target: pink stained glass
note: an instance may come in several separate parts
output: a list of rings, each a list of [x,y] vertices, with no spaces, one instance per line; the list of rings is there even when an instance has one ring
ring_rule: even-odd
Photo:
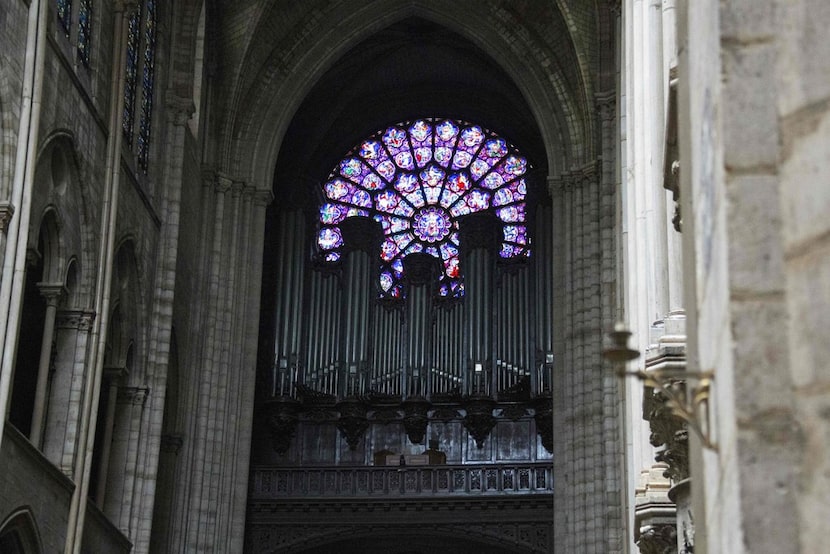
[[[395,163],[402,169],[406,170],[410,170],[414,168],[413,157],[411,153],[407,151],[403,151],[395,155]]]
[[[452,257],[444,261],[445,273],[448,277],[452,278],[456,278],[460,276],[460,263],[458,257]]]
[[[504,184],[504,180],[500,173],[494,171],[488,174],[484,179],[482,185],[490,189],[496,189],[500,187]]]
[[[441,195],[442,187],[439,185],[434,187],[426,186],[423,189],[425,194],[426,200],[428,204],[437,204]]]
[[[470,171],[474,179],[479,179],[487,173],[490,169],[490,165],[484,160],[479,158],[473,161],[470,167]]]
[[[388,292],[392,288],[394,281],[392,275],[388,272],[382,272],[380,275],[379,280],[382,291]]]
[[[359,207],[372,208],[372,200],[370,195],[367,191],[358,189],[354,191],[349,202]]]
[[[400,248],[397,242],[391,238],[388,238],[382,242],[381,247],[381,257],[383,260],[388,262],[400,254]]]
[[[501,258],[508,258],[522,256],[529,256],[529,251],[524,247],[506,243],[503,243],[501,247],[500,254]]]
[[[454,140],[459,131],[458,125],[448,120],[440,122],[436,127],[436,141],[440,140],[443,144],[454,143]]]
[[[472,211],[463,198],[456,202],[450,209],[450,214],[455,218],[472,213]]]
[[[526,159],[516,156],[510,156],[504,161],[505,168],[508,172],[514,175],[522,175],[526,172],[527,164]]]
[[[452,147],[437,147],[434,151],[433,156],[435,161],[445,167],[449,164],[452,154]]]
[[[526,228],[525,226],[511,225],[505,225],[503,228],[503,236],[505,241],[509,242],[513,242],[524,245],[527,244]]]
[[[441,194],[439,201],[439,205],[444,208],[448,208],[455,202],[456,202],[460,195],[457,193],[453,192],[448,188],[444,188]]]

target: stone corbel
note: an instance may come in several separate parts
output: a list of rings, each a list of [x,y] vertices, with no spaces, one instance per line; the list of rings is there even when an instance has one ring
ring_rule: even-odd
[[[3,233],[8,233],[8,225],[12,218],[14,214],[15,210],[14,205],[9,202],[0,202],[0,225]]]

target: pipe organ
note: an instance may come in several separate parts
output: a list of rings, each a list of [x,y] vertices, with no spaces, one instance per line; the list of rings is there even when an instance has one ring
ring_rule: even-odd
[[[550,412],[554,298],[551,208],[542,202],[526,204],[528,163],[510,144],[490,131],[460,121],[427,119],[392,126],[359,145],[340,162],[322,188],[323,199],[314,208],[286,207],[278,214],[275,245],[274,355],[265,401],[270,428],[291,434],[292,426],[304,411],[338,414],[337,425],[354,448],[373,413],[391,421],[401,417],[411,441],[418,443],[430,418],[458,415],[480,448],[499,416],[520,418]],[[285,446],[285,436],[274,442]],[[546,420],[537,427],[550,429]]]

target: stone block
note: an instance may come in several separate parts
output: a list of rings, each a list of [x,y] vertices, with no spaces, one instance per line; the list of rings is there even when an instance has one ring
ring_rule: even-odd
[[[770,175],[741,175],[728,177],[726,194],[728,203],[729,269],[729,281],[731,294],[761,294],[781,290],[783,286],[783,249],[781,235],[781,226],[778,179]]]
[[[770,39],[778,32],[778,22],[776,18],[776,2],[772,0],[733,0],[729,2],[720,2],[720,13],[721,37],[730,41],[746,42]]]

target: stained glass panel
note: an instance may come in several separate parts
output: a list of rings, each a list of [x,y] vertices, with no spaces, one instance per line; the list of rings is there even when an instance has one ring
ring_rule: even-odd
[[[438,295],[458,298],[464,294],[459,248],[459,218],[471,213],[490,212],[501,220],[503,240],[499,254],[502,258],[529,257],[530,240],[525,224],[526,183],[522,177],[528,170],[528,161],[502,138],[481,127],[451,120],[422,119],[388,127],[363,142],[339,163],[323,187],[326,199],[319,208],[320,230],[317,243],[326,262],[342,259],[343,236],[337,226],[350,216],[371,217],[380,224],[384,236],[379,253],[382,268],[379,274],[379,290],[382,297],[399,298],[403,295],[404,259],[410,254],[423,253],[441,260],[443,270],[438,281]]]
[[[69,38],[70,34],[72,4],[71,0],[57,0],[57,18],[67,38]]]
[[[128,145],[132,147],[135,116],[135,102],[137,86],[138,62],[138,57],[140,37],[141,11],[139,7],[129,17],[128,28],[124,101],[122,125],[125,140]]]
[[[156,0],[146,0],[146,17],[144,35],[145,42],[144,47],[144,58],[142,82],[142,96],[141,117],[138,140],[138,159],[140,168],[146,173],[148,165],[154,91],[154,71],[156,40]]]
[[[80,0],[79,9],[78,36],[78,41],[77,48],[79,57],[84,66],[88,67],[90,62],[91,40],[92,0]]]

